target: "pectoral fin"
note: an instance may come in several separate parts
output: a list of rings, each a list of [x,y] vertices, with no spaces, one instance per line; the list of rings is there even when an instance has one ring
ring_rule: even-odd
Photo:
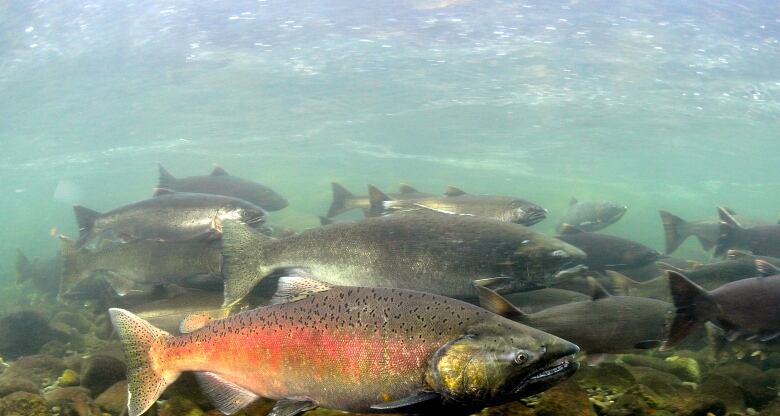
[[[315,408],[317,405],[310,401],[285,399],[277,401],[277,402],[271,411],[267,416],[295,416],[307,411]]]
[[[440,394],[433,392],[419,392],[417,394],[393,401],[372,405],[370,409],[379,410],[393,410],[391,411],[400,410],[436,400],[440,400]]]
[[[662,341],[658,340],[643,340],[645,341],[641,341],[634,345],[634,348],[641,349],[653,349],[659,347],[662,343]]]
[[[136,288],[136,283],[131,279],[127,277],[111,272],[106,272],[106,280],[111,287],[118,296],[123,297],[130,293],[135,292],[140,292]]]

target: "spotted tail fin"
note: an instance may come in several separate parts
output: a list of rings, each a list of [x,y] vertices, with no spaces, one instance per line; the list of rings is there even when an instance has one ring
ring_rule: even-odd
[[[139,416],[149,409],[157,400],[168,385],[175,381],[180,373],[166,371],[158,365],[153,365],[153,355],[159,352],[171,335],[164,331],[157,328],[126,310],[115,308],[110,308],[109,313],[114,327],[123,345],[128,367],[127,371],[128,393],[128,416]]]

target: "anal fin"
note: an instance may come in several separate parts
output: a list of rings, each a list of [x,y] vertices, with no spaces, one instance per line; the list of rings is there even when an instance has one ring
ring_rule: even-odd
[[[218,410],[227,415],[235,413],[247,406],[260,397],[248,390],[224,379],[216,374],[209,372],[196,372],[195,375],[201,388]]]
[[[278,401],[268,415],[269,416],[295,416],[307,411],[315,408],[317,405],[310,401],[302,400],[283,399]]]

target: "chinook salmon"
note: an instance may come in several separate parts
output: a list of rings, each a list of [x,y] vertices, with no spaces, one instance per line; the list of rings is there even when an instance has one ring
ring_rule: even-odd
[[[720,207],[718,209],[721,222],[720,225],[720,234],[717,241],[714,254],[716,256],[721,256],[729,249],[734,248],[748,250],[756,255],[780,257],[780,224],[768,225],[757,225],[746,229],[726,208]]]
[[[185,335],[174,337],[122,309],[110,309],[111,319],[124,346],[128,364],[129,416],[138,416],[152,406],[164,389],[184,371],[194,371],[204,391],[224,414],[235,413],[259,397],[278,400],[272,414],[293,416],[318,406],[353,412],[412,412],[421,409],[474,409],[515,400],[544,390],[573,374],[578,366],[572,359],[579,347],[557,337],[511,321],[467,303],[431,294],[401,289],[350,287],[334,287],[315,280],[301,277],[282,277],[272,305],[213,320]]]
[[[520,225],[502,222],[486,218],[444,214],[430,211],[406,215],[394,215],[364,219],[356,222],[333,224],[305,231],[277,241],[235,222],[224,222],[222,232],[225,285],[225,307],[241,299],[264,278],[278,271],[293,268],[303,268],[330,284],[362,286],[409,288],[459,298],[473,298],[472,282],[477,279],[504,277],[500,282],[503,290],[510,292],[545,286],[556,272],[579,264],[586,254],[573,246]]]
[[[575,198],[571,198],[568,210],[556,229],[560,232],[564,224],[569,224],[587,232],[594,232],[605,228],[621,219],[627,210],[626,206],[604,201],[579,201]]]
[[[35,258],[31,261],[20,249],[17,249],[15,266],[16,268],[16,284],[22,284],[29,281],[34,289],[46,297],[53,297],[57,295],[60,285],[60,277],[62,272],[63,260],[61,255],[43,259]]]
[[[559,239],[579,248],[587,254],[587,258],[583,263],[590,269],[596,271],[604,271],[608,269],[618,270],[639,267],[655,261],[662,257],[660,253],[638,242],[615,236],[596,233],[587,233],[566,223],[560,232]]]
[[[690,280],[685,275],[672,271],[668,272],[669,284],[676,310],[675,317],[670,330],[668,339],[664,343],[662,350],[668,350],[678,344],[695,328],[709,321],[726,331],[728,339],[735,339],[743,335],[754,335],[765,341],[772,340],[780,334],[780,271],[774,266],[762,260],[756,260],[757,272],[763,276],[739,280],[726,284],[712,291],[708,291]]]
[[[660,346],[666,335],[667,315],[673,305],[659,300],[629,296],[611,296],[594,278],[588,277],[592,292],[590,300],[556,306],[534,313],[524,313],[500,295],[488,288],[478,286],[481,305],[491,311],[519,322],[572,341],[589,354],[623,353],[636,349],[651,349]]]
[[[659,211],[664,229],[666,249],[666,254],[670,254],[676,250],[688,237],[695,236],[698,240],[703,250],[710,251],[717,243],[720,233],[720,220],[715,218],[691,221],[687,221],[666,211]],[[741,224],[745,226],[768,225],[763,221],[737,216],[734,211],[728,208],[722,208],[734,218],[738,218]]]
[[[211,235],[213,231],[213,223],[215,219],[222,220],[231,219],[240,221],[252,227],[261,227],[266,222],[266,212],[261,208],[243,200],[225,196],[205,194],[176,192],[160,189],[156,197],[125,205],[105,213],[100,213],[81,206],[75,206],[74,211],[80,232],[78,243],[78,247],[82,247],[89,242],[101,238],[123,241],[143,240],[178,241],[193,239]]]
[[[331,218],[354,209],[361,209],[365,216],[375,216],[371,209],[370,195],[362,196],[355,195],[340,184],[336,182],[331,182],[333,197],[332,203],[325,218]],[[395,200],[410,200],[434,196],[432,194],[421,192],[409,185],[401,183],[399,187],[399,193],[386,194],[391,198]],[[369,194],[385,195],[379,189],[372,185],[368,185]]]
[[[476,216],[491,218],[496,220],[530,226],[535,224],[546,218],[547,210],[536,204],[524,199],[506,196],[469,194],[458,188],[449,186],[442,197],[437,196],[407,200],[395,200],[390,196],[381,194],[371,197],[371,212],[389,213],[423,209],[429,209],[443,213]]]
[[[168,189],[179,192],[210,194],[227,196],[247,201],[268,211],[275,211],[280,210],[288,206],[288,201],[281,195],[264,185],[231,175],[223,168],[216,166],[208,176],[193,176],[181,178],[177,178],[170,174],[163,166],[159,164],[159,175],[158,188]]]
[[[173,284],[179,286],[221,287],[222,279],[221,271],[222,265],[221,249],[217,242],[202,239],[179,242],[163,242],[151,240],[139,240],[121,244],[110,244],[96,251],[77,250],[74,241],[61,237],[63,263],[60,296],[65,295],[81,282],[97,273],[102,273],[114,292],[120,296],[124,296],[131,292],[149,292],[152,287]]]

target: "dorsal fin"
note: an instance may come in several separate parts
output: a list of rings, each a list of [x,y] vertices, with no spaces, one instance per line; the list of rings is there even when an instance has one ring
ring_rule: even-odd
[[[158,164],[158,172],[159,170],[158,179],[158,188],[171,188],[173,184],[177,179],[165,169],[162,164]]]
[[[741,229],[745,229],[734,217],[731,210],[727,208],[723,207],[718,207],[718,212],[721,223],[722,224],[732,228]]]
[[[392,201],[393,199],[378,188],[376,186],[369,184],[368,188],[370,207],[369,212],[369,216],[381,216],[384,212],[384,201]]]
[[[765,260],[761,259],[755,259],[754,263],[757,271],[760,275],[764,277],[769,276],[776,275],[780,274],[780,268],[769,262]]]
[[[278,304],[294,302],[305,298],[315,293],[331,290],[332,286],[326,283],[308,277],[292,276],[284,276],[279,278],[276,294],[274,294],[269,303],[273,305]]]
[[[578,201],[575,197],[571,197],[569,201],[569,206],[572,206],[578,203]]]
[[[467,193],[466,192],[459,188],[453,186],[449,186],[445,189],[444,194],[445,196],[452,197],[457,196],[464,195]]]
[[[164,195],[168,195],[176,193],[176,192],[168,188],[155,188],[152,196],[154,197],[158,197]]]
[[[404,194],[419,193],[419,191],[415,188],[405,183],[401,183],[399,187],[399,192],[400,194]]]
[[[591,300],[596,301],[602,299],[608,298],[611,296],[603,286],[592,276],[588,276],[586,279],[588,283],[591,293]]]
[[[81,240],[85,238],[93,228],[95,221],[101,214],[98,212],[82,206],[77,205],[73,207],[76,219],[79,229],[79,239]]]
[[[580,234],[585,232],[581,229],[573,225],[567,223],[563,223],[560,228],[560,234],[563,235],[567,235]]]
[[[210,176],[229,176],[228,172],[223,168],[216,164],[210,174]]]
[[[729,214],[733,216],[738,214],[732,209],[727,207],[722,207],[722,209],[726,211]]]
[[[480,306],[489,311],[504,317],[514,320],[520,320],[526,316],[523,312],[513,305],[506,299],[493,290],[481,285],[473,285],[478,294]]]

